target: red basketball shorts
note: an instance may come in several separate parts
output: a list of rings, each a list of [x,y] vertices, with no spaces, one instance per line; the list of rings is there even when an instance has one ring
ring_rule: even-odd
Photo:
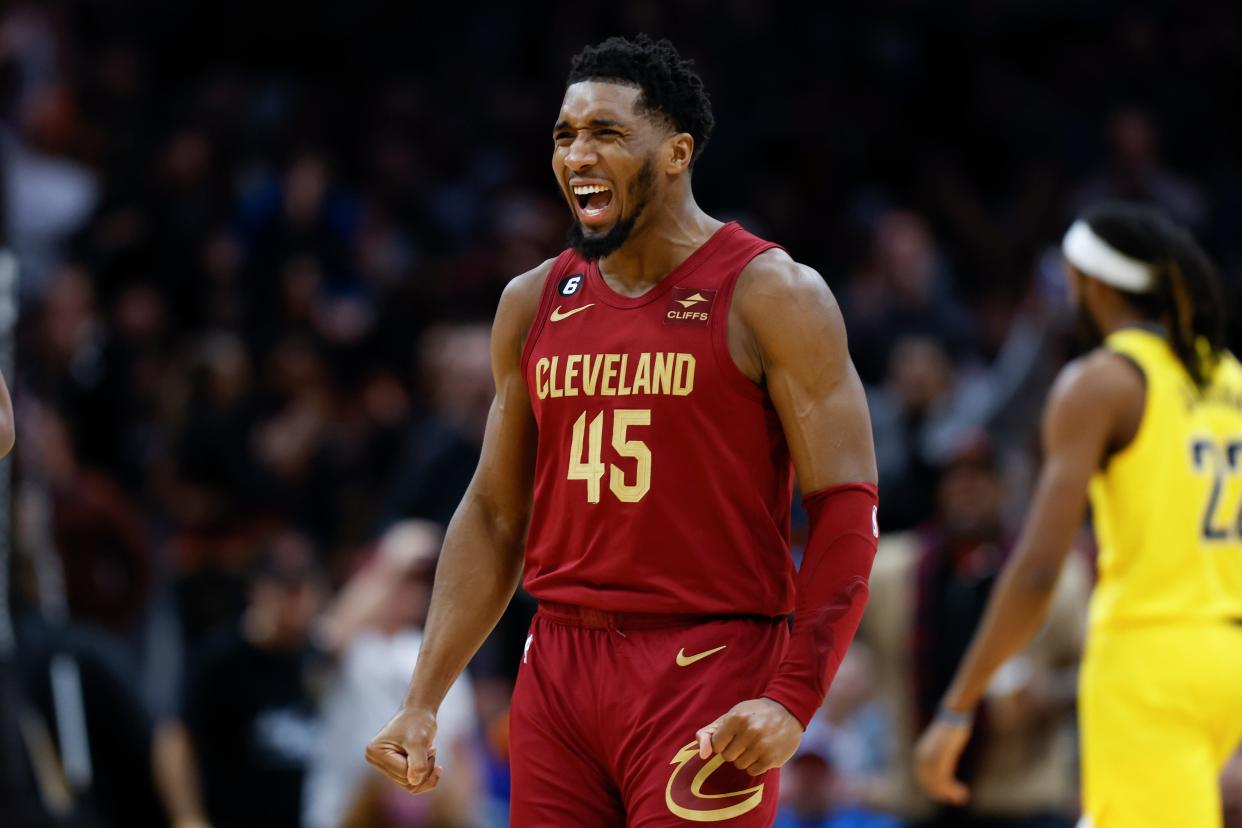
[[[715,756],[705,762],[699,759],[696,732],[739,702],[759,695],[784,654],[789,632],[783,619],[739,618],[688,622],[684,619],[627,616],[544,604],[533,621],[511,706],[511,826],[522,828],[657,828],[716,822],[727,828],[757,828],[773,824],[778,803],[779,769],[754,778]]]

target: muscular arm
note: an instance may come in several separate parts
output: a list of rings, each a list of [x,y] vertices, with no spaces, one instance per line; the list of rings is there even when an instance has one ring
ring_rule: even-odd
[[[490,410],[478,468],[447,530],[437,569],[425,633],[418,661],[401,711],[367,748],[367,760],[415,793],[434,787],[439,771],[434,768],[434,716],[446,693],[495,625],[515,591],[521,574],[524,538],[531,507],[536,429],[519,359],[551,261],[513,280],[502,295],[493,328],[491,349],[496,395]]]
[[[876,469],[869,417],[862,385],[849,358],[843,321],[834,298],[818,274],[777,250],[758,256],[743,273],[737,287],[730,320],[730,350],[741,372],[764,384],[780,418],[793,463],[812,518],[811,536],[798,577],[794,630],[785,657],[760,699],[747,700],[698,733],[703,759],[713,750],[754,776],[785,763],[796,749],[803,727],[817,708],[856,628],[866,598],[865,582],[876,544],[872,525]]]
[[[980,627],[942,703],[949,710],[964,714],[975,707],[996,670],[1030,641],[1046,616],[1064,560],[1084,516],[1089,481],[1112,449],[1128,444],[1138,430],[1146,391],[1140,374],[1116,355],[1101,350],[1064,368],[1057,380],[1044,415],[1043,430],[1045,458],[1028,518],[1013,554],[992,593]],[[959,805],[966,803],[970,792],[953,774],[970,735],[969,717],[960,722],[942,714],[929,726],[916,747],[915,772],[922,787],[936,799]]]
[[[838,304],[818,272],[796,262],[780,251],[771,251],[756,258],[740,277],[734,301],[738,324],[731,324],[730,349],[743,373],[764,384],[779,415],[801,489],[805,494],[843,483],[877,481],[877,475],[870,421],[863,387],[849,356],[844,323]]]

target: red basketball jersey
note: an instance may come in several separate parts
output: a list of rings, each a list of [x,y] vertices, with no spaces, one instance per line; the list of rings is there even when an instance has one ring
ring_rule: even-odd
[[[608,287],[595,264],[568,250],[557,257],[524,349],[522,365],[539,431],[533,509],[526,547],[525,586],[536,598],[615,612],[782,615],[793,611],[795,572],[788,545],[793,472],[781,425],[767,394],[739,371],[728,350],[729,305],[739,272],[758,254],[774,246],[730,222],[656,286],[640,297],[624,297]]]

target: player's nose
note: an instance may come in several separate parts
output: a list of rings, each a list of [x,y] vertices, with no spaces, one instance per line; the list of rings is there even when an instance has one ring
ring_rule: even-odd
[[[571,144],[565,157],[566,166],[573,172],[579,173],[584,171],[596,163],[598,157],[586,136],[579,135]]]

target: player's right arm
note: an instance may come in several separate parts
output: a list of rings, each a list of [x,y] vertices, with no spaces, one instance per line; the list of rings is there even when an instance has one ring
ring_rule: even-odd
[[[433,745],[436,713],[445,695],[496,624],[515,592],[522,571],[524,539],[531,508],[537,432],[521,364],[521,355],[552,260],[510,281],[501,298],[492,330],[491,354],[496,393],[489,412],[480,460],[474,476],[447,529],[437,570],[423,642],[412,680],[400,710],[366,748],[367,761],[413,794],[433,789],[440,778]]]

